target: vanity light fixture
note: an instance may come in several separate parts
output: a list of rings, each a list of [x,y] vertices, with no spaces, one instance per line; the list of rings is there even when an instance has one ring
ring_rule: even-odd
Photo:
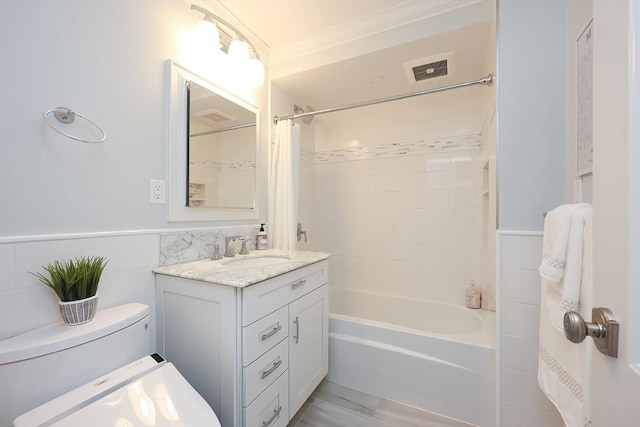
[[[204,14],[203,20],[198,23],[196,27],[197,43],[207,51],[212,48],[212,55],[218,50],[226,55],[229,60],[230,64],[236,68],[237,73],[243,75],[247,83],[252,87],[259,87],[263,85],[265,76],[264,66],[260,60],[257,50],[241,33],[229,24],[202,7],[192,4],[190,8]]]

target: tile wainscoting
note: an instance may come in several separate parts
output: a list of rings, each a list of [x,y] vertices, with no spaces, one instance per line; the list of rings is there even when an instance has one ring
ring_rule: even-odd
[[[191,261],[208,257],[211,251],[206,244],[219,243],[223,248],[225,236],[242,235],[254,240],[258,226],[222,227],[192,230],[151,230],[68,234],[39,236],[5,237],[0,240],[0,340],[50,324],[61,322],[57,296],[28,272],[42,271],[42,266],[54,261],[87,255],[101,255],[109,258],[98,289],[99,309],[132,302],[144,303],[151,307],[151,316],[155,319],[155,279],[152,269],[158,266]],[[152,349],[155,349],[155,326],[152,322]]]
[[[498,300],[497,321],[499,350],[498,355],[497,383],[498,387],[497,398],[499,409],[499,427],[563,427],[564,423],[554,406],[546,397],[538,386],[537,379],[540,291],[540,280],[538,269],[541,261],[542,247],[542,232],[499,231],[498,235]]]

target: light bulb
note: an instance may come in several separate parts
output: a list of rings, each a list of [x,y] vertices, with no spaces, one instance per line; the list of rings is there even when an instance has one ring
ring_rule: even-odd
[[[213,22],[206,20],[201,20],[196,26],[196,33],[200,43],[204,45],[211,45],[215,49],[219,49],[221,46],[220,40],[219,31],[217,27]]]
[[[241,60],[249,60],[249,49],[248,45],[244,42],[235,38],[230,44],[228,50],[228,55],[231,59],[240,61]]]

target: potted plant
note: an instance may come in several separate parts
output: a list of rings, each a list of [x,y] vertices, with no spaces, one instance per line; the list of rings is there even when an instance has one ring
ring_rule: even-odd
[[[93,318],[97,305],[97,291],[100,278],[108,260],[101,256],[92,256],[90,257],[81,257],[61,262],[55,261],[43,267],[48,273],[48,277],[41,273],[31,273],[39,279],[41,283],[51,288],[58,296],[60,300],[60,311],[64,321],[70,325],[76,325],[88,322]]]

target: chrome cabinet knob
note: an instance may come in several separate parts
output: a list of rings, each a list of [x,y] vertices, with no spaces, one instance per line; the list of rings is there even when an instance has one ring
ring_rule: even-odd
[[[593,338],[597,348],[600,352],[606,355],[617,358],[619,324],[614,316],[609,309],[597,307],[592,309],[592,322],[586,322],[579,313],[572,311],[564,314],[563,324],[565,336],[569,341],[576,343],[581,343],[587,335]]]

